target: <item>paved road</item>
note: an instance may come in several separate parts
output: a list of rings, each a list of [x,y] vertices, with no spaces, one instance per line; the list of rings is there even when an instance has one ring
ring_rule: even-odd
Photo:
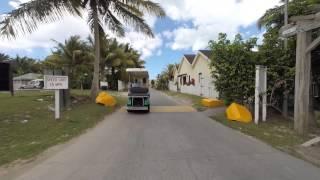
[[[164,94],[160,92],[153,89],[149,90],[151,91],[150,94],[151,94],[150,101],[153,107],[154,106],[173,106],[177,105],[176,101],[174,101],[172,97],[167,96],[163,95]]]
[[[56,154],[21,175],[18,180],[140,180],[257,180],[261,179],[270,180],[320,180],[320,170],[310,164],[280,152],[252,138],[242,135],[211,120],[201,113],[161,113],[139,114],[128,114],[124,112],[117,112],[110,116],[96,127]],[[162,94],[152,91],[152,104],[167,105],[175,104]]]

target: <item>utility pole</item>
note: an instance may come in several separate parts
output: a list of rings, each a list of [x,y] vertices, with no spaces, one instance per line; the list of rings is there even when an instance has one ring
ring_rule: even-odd
[[[283,97],[282,112],[283,110],[282,114],[284,117],[288,117],[288,93],[286,90],[283,95],[284,95]],[[288,1],[290,0],[285,0],[284,11],[284,24],[285,26],[288,25]],[[284,40],[284,49],[287,50],[288,46],[288,40],[286,37]]]
[[[284,11],[284,24],[285,26],[288,25],[288,0],[285,0]],[[285,38],[285,50],[287,47],[287,38]]]

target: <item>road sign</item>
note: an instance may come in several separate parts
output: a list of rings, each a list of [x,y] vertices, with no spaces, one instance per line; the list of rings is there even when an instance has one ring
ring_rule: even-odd
[[[60,119],[60,91],[58,90],[64,89],[68,89],[68,76],[61,76],[45,75],[44,78],[44,89],[55,90],[55,119]]]
[[[296,34],[298,30],[297,31],[297,26],[293,26],[287,29],[286,28],[286,27],[280,30],[281,34],[281,36],[285,37],[289,37],[295,35]]]
[[[55,90],[64,89],[68,89],[68,76],[59,76],[45,75],[44,78],[44,89]]]

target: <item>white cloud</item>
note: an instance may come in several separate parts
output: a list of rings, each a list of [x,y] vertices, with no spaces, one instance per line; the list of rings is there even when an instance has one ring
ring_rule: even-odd
[[[219,32],[224,32],[229,35],[233,35],[237,33],[240,26],[244,26],[245,27],[255,22],[268,9],[278,4],[280,0],[243,0],[241,1],[231,0],[161,0],[155,0],[162,5],[171,19],[184,22],[187,21],[192,21],[192,27],[179,27],[172,31],[173,35],[173,39],[171,43],[171,48],[175,50],[178,49],[186,49],[191,47],[194,51],[200,48],[205,48],[207,45],[209,40],[216,39]]]
[[[167,30],[162,32],[163,37],[165,37],[167,39],[171,39],[173,36],[174,35],[173,32]]]
[[[263,31],[259,34],[252,37],[254,37],[258,38],[257,43],[259,45],[261,45],[263,43],[264,35],[266,32],[265,30]]]
[[[29,1],[31,0],[11,0],[10,2],[9,0],[9,5],[15,9],[17,9],[21,3],[24,3]]]
[[[90,30],[87,25],[86,20],[76,17],[70,16],[66,16],[64,19],[54,23],[40,25],[36,31],[29,35],[21,36],[14,40],[1,39],[0,44],[0,51],[28,52],[32,52],[32,49],[37,48],[43,48],[47,52],[51,52],[48,50],[54,46],[52,39],[62,42],[69,37],[73,35],[79,35],[83,38],[85,38],[90,34]],[[156,38],[149,38],[144,35],[139,33],[133,32],[130,30],[126,34],[126,38],[117,38],[122,42],[130,43],[132,47],[139,51],[142,55],[142,58],[146,58],[152,55],[162,45],[162,41],[159,34],[154,37]],[[8,2],[14,9],[19,7],[20,4],[31,0],[12,0]],[[153,28],[156,22],[156,18],[151,16],[146,16],[145,19],[147,23]],[[113,35],[109,31],[109,34]]]
[[[48,24],[39,26],[39,29],[33,33],[29,35],[21,36],[14,40],[3,39],[0,43],[0,49],[10,49],[8,50],[18,49],[43,48],[51,48],[54,44],[52,41],[53,39],[62,42],[67,38],[73,35],[79,35],[84,38],[87,37],[90,31],[84,20],[71,16],[69,16],[60,21],[53,23]]]
[[[144,59],[151,56],[155,51],[161,47],[163,42],[160,34],[156,34],[154,38],[152,38],[145,36],[140,33],[132,31],[128,32],[127,32],[125,37],[121,38],[118,38],[119,41],[125,43],[130,43],[133,48],[139,51],[142,55],[142,57],[140,58]]]

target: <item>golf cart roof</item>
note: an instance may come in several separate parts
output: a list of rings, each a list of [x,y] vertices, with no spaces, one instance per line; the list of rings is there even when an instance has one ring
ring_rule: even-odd
[[[144,68],[127,68],[126,71],[130,76],[138,77],[145,78],[143,77],[148,78],[149,76],[148,71]]]

